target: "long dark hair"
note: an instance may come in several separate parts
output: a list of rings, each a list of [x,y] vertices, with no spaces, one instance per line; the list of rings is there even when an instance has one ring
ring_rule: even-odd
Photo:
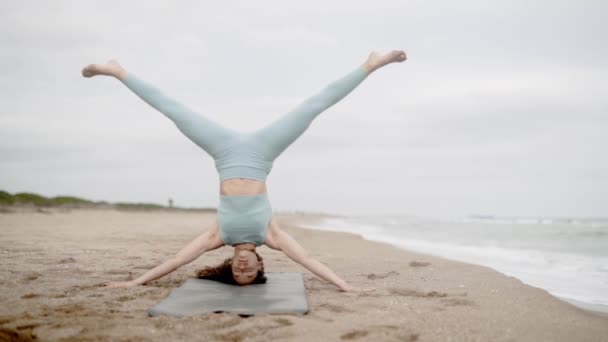
[[[240,285],[234,279],[232,271],[232,258],[227,258],[221,263],[215,266],[209,266],[202,269],[196,271],[196,278],[212,280],[228,284],[236,285]],[[266,283],[267,279],[264,273],[264,265],[262,257],[258,253],[254,251],[255,254],[261,267],[256,276],[251,284],[259,284]]]

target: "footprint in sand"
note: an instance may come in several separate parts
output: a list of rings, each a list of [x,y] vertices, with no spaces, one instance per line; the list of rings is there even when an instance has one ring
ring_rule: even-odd
[[[449,299],[444,299],[440,301],[445,304],[447,306],[474,306],[475,302],[471,300],[460,298],[447,298]]]
[[[66,304],[61,306],[53,307],[48,307],[47,309],[52,311],[55,315],[58,314],[63,314],[70,315],[81,311],[85,311],[85,309],[82,305],[78,304]]]
[[[76,261],[76,259],[72,257],[66,257],[68,258],[64,258],[60,260],[59,261],[60,264],[73,263],[77,262]]]
[[[295,324],[288,319],[284,318],[278,318],[274,320],[276,321],[275,322],[280,324],[280,326],[290,326]]]
[[[431,264],[430,262],[422,261],[411,261],[409,264],[410,267],[423,267],[430,266]]]
[[[340,336],[341,340],[355,340],[361,338],[380,340],[385,340],[389,337],[401,341],[417,341],[419,337],[419,333],[413,333],[407,329],[402,328],[394,325],[376,325],[368,327],[365,329],[359,329],[350,331]]]
[[[115,274],[121,275],[130,274],[128,275],[132,274],[132,272],[125,270],[110,270],[105,272],[106,274],[117,275]]]
[[[400,274],[396,271],[391,271],[383,275],[380,275],[372,273],[368,274],[362,274],[365,276],[369,279],[373,279],[371,280],[378,279],[383,279],[388,277],[389,276],[394,275],[398,275]]]
[[[33,334],[31,329],[21,330],[17,329],[13,329],[5,327],[0,327],[0,341],[31,341],[37,338],[36,335]]]
[[[355,330],[350,332],[349,332],[342,335],[339,337],[343,340],[351,340],[356,339],[367,336],[369,333],[368,331],[362,330]]]
[[[130,301],[136,299],[135,297],[131,296],[122,296],[118,298],[117,297],[117,301],[123,302],[128,301]]]
[[[44,324],[45,323],[30,323],[28,324],[24,324],[16,326],[16,329],[21,330],[31,330],[35,328]]]
[[[27,299],[36,298],[41,296],[40,294],[30,293],[31,294],[27,294],[20,297],[22,299]]]
[[[434,291],[426,292],[411,289],[401,288],[389,288],[388,290],[391,295],[395,295],[413,297],[427,298],[431,298],[446,297],[447,295],[446,293]]]
[[[28,282],[31,281],[38,279],[42,274],[35,272],[29,274],[24,277],[24,280]]]

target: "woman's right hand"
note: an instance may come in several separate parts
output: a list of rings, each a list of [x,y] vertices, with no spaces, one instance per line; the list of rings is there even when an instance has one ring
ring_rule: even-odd
[[[128,287],[137,286],[137,284],[132,281],[125,281],[121,282],[107,282],[103,284],[103,287],[112,288],[117,288]]]

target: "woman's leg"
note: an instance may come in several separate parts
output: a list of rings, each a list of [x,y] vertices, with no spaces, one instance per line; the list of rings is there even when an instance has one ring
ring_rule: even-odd
[[[369,70],[361,65],[344,76],[332,82],[319,92],[305,100],[295,108],[289,112],[268,125],[252,133],[253,143],[260,153],[270,160],[274,160],[306,130],[317,116],[324,111],[335,104],[355,89],[369,74]]]
[[[134,75],[128,72],[115,61],[111,61],[105,65],[90,65],[83,69],[83,76],[89,77],[101,74],[115,77],[118,79],[134,93],[151,106],[159,111],[173,121],[180,131],[214,158],[239,134],[195,112],[173,99],[169,97],[159,89]]]
[[[351,92],[374,71],[388,64],[396,62],[402,62],[406,60],[405,52],[401,50],[393,50],[383,55],[373,50],[365,62],[344,76],[332,82],[318,93],[307,99],[294,109],[270,124],[252,133],[252,145],[268,159],[274,160],[307,129],[315,118],[322,112],[335,104]]]

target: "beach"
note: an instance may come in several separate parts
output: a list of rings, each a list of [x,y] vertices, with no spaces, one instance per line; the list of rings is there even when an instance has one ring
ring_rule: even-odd
[[[101,288],[102,282],[132,279],[167,259],[210,226],[215,214],[208,212],[169,210],[53,209],[25,209],[4,210],[0,215],[0,255],[2,262],[0,273],[0,340],[85,341],[99,340],[132,341],[202,340],[207,341],[338,341],[342,340],[377,341],[606,341],[608,337],[608,315],[583,309],[554,297],[544,290],[524,284],[517,278],[504,275],[490,268],[400,249],[384,243],[369,241],[356,234],[298,228],[322,220],[324,215],[275,213],[280,226],[297,239],[314,257],[327,265],[348,282],[358,287],[375,287],[376,291],[362,294],[339,292],[335,286],[319,279],[281,253],[264,246],[258,247],[267,272],[303,272],[311,312],[305,315],[259,315],[246,317],[225,313],[218,313],[200,317],[149,317],[146,312],[202,267],[216,264],[231,255],[232,247],[225,247],[206,253],[193,262],[164,277],[143,286],[115,289]]]

